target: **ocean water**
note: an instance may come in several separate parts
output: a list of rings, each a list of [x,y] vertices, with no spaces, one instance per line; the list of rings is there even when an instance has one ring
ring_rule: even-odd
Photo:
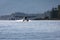
[[[51,20],[41,20],[39,21],[33,20],[29,22],[24,22],[18,21],[14,21],[10,20],[12,21],[6,20],[0,20],[0,40],[60,40],[60,21],[58,20],[53,20],[55,21]]]

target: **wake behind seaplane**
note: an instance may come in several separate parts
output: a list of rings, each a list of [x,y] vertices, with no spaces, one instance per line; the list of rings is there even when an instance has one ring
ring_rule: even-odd
[[[24,17],[24,18],[20,20],[15,20],[18,22],[28,22],[32,21],[27,18],[29,17]]]

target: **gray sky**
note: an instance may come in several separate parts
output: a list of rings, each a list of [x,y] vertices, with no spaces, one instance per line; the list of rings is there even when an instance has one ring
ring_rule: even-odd
[[[16,12],[20,12],[29,13],[42,13],[48,10],[50,10],[54,7],[56,7],[59,3],[60,5],[60,0],[0,0],[0,15],[4,15],[9,14]]]

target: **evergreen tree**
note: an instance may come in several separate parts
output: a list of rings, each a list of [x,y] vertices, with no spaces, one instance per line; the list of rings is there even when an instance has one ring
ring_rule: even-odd
[[[57,18],[58,14],[58,12],[57,8],[53,8],[51,12],[51,18]]]
[[[58,5],[58,17],[60,20],[60,5]]]

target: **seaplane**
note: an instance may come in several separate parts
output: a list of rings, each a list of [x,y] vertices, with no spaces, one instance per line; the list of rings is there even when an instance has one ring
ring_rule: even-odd
[[[29,21],[28,17],[24,17],[23,20],[23,22],[26,21],[28,22]]]
[[[27,18],[29,17],[23,17],[23,19],[19,20],[16,21],[18,22],[28,22],[32,21]]]

